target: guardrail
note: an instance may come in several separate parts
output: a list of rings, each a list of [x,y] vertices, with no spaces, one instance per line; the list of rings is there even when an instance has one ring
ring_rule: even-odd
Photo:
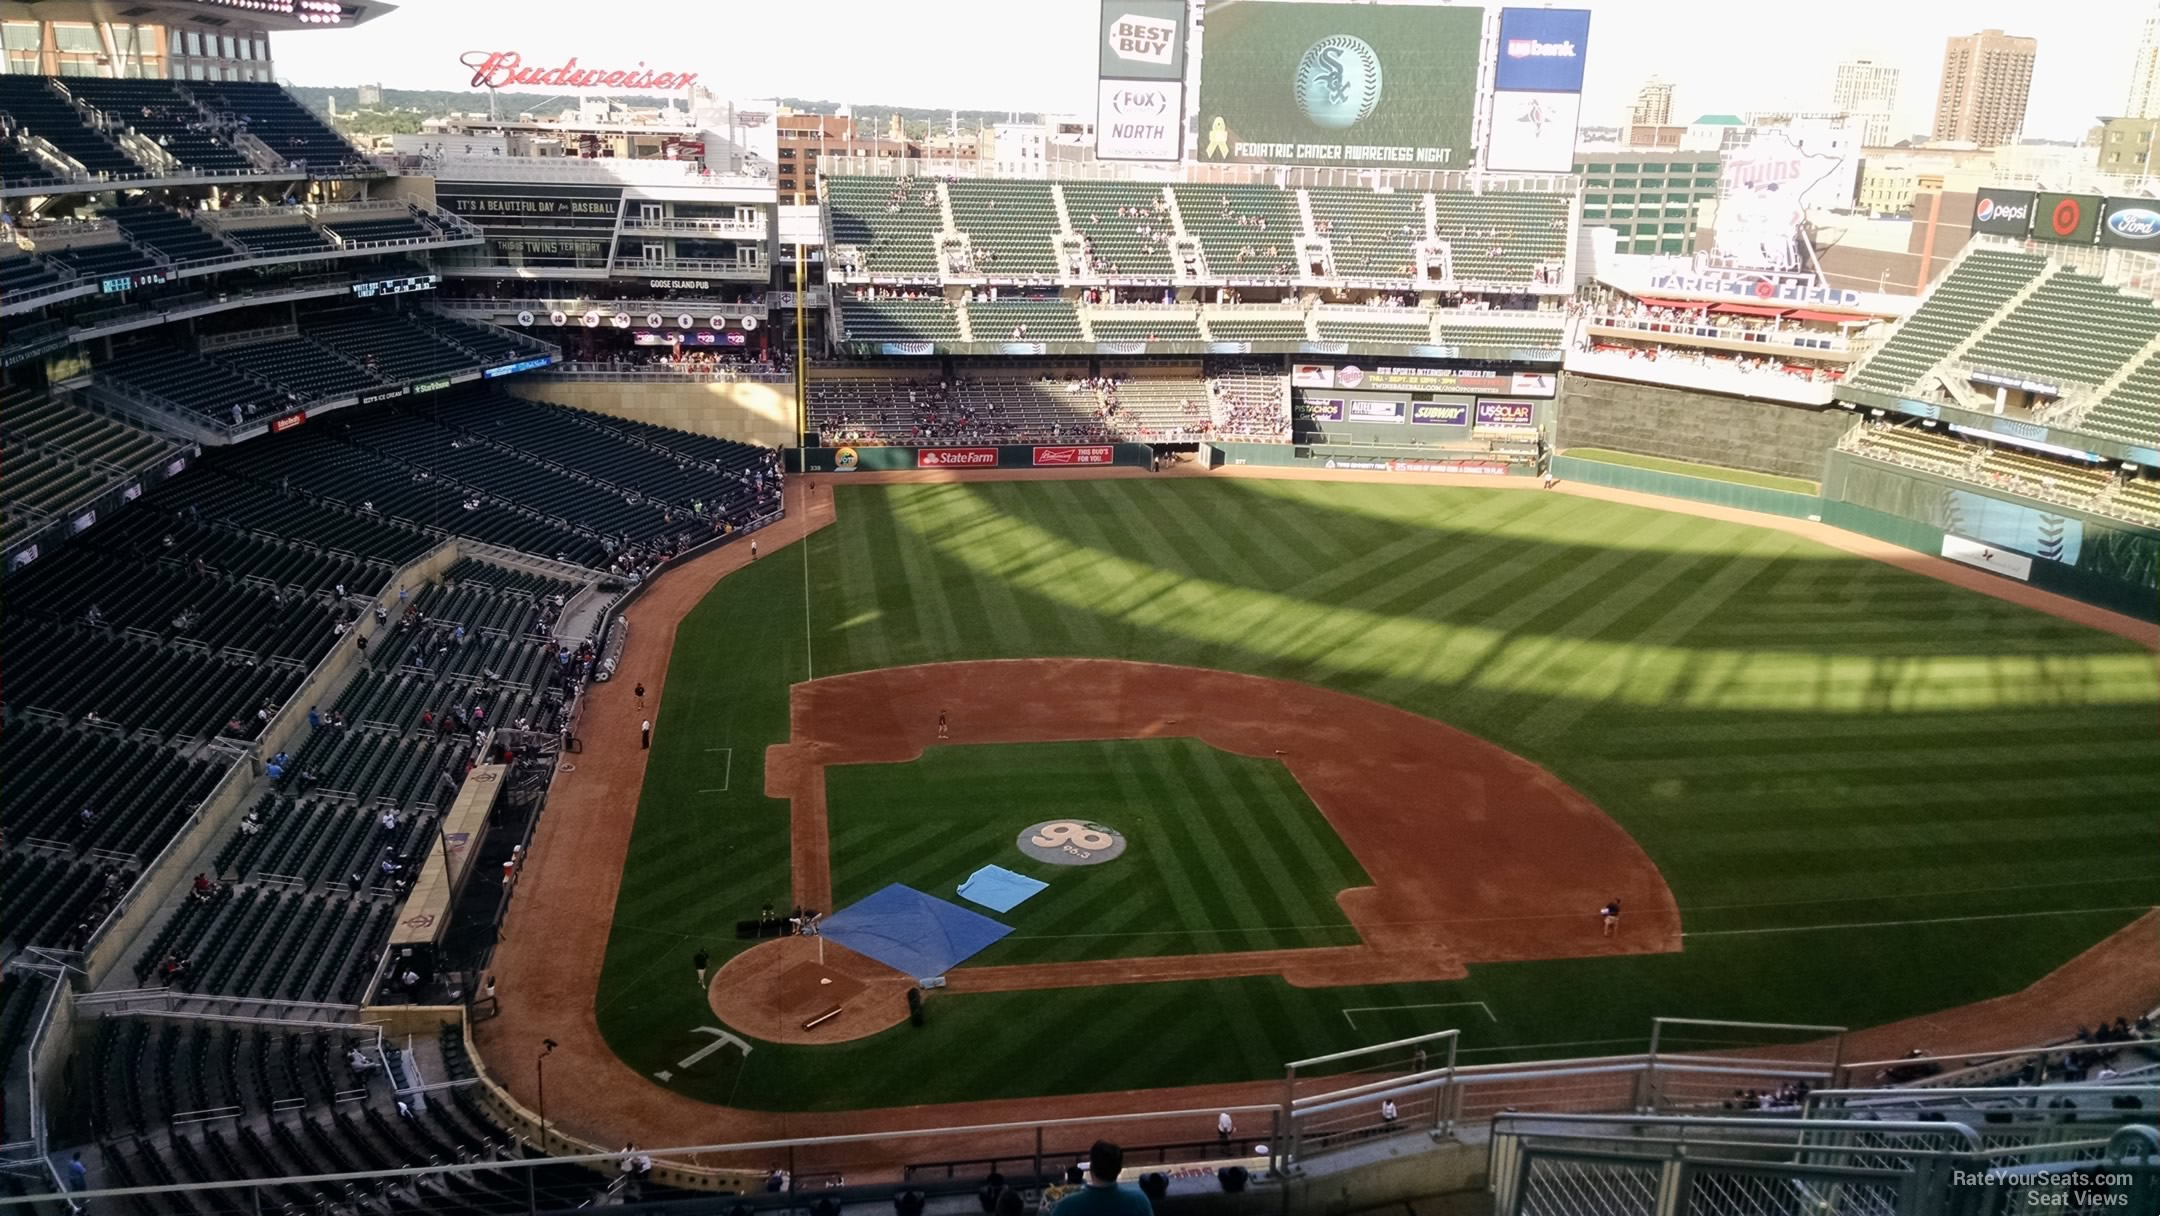
[[[1569,350],[1564,357],[1564,368],[1571,372],[1804,405],[1821,406],[1831,405],[1837,380],[1804,378],[1779,370],[1745,371],[1731,361],[1692,362],[1680,357],[1638,358],[1616,352]]]
[[[661,365],[617,365],[597,363],[559,363],[533,373],[538,378],[575,381],[672,383],[692,383],[747,382],[781,384],[792,384],[795,378],[792,370],[727,367],[705,367]]]
[[[1623,330],[1664,337],[1701,338],[1807,351],[1852,353],[1861,346],[1844,335],[1824,332],[1782,329],[1730,329],[1707,323],[1695,323],[1682,319],[1594,314],[1584,317],[1584,324],[1590,327]]]

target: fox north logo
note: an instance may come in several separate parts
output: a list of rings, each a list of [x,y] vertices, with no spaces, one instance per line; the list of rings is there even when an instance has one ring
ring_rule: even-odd
[[[1333,35],[1313,44],[1299,60],[1293,83],[1294,98],[1307,119],[1319,127],[1338,130],[1349,128],[1372,115],[1379,102],[1383,86],[1381,62],[1373,48],[1361,39],[1348,35]]]

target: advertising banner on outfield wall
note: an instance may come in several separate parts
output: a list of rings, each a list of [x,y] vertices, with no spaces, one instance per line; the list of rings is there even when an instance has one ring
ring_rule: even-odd
[[[1033,448],[1032,461],[1035,466],[1043,467],[1107,465],[1114,462],[1115,448],[1109,445],[1088,445],[1084,446],[1037,446]]]
[[[1482,55],[1484,11],[1476,6],[1388,5],[1208,0],[1198,99],[1199,161],[1443,169],[1471,169],[1473,129]]]
[[[1512,396],[1550,398],[1556,394],[1557,376],[1550,372],[1503,372],[1498,370],[1385,366],[1368,369],[1356,364],[1332,365],[1303,363],[1292,365],[1292,386],[1299,388],[1508,394]]]
[[[2028,190],[1985,189],[1976,196],[1972,228],[1973,232],[2024,237],[2033,223],[2035,192]]]
[[[998,462],[998,450],[994,447],[953,447],[949,448],[926,448],[917,450],[917,467],[926,469],[980,467],[995,467]]]
[[[2034,239],[2075,244],[2090,244],[2094,241],[2106,200],[2098,196],[2039,192],[2034,201],[2034,218],[2031,233]]]
[[[1184,129],[1184,83],[1104,79],[1099,82],[1096,134],[1096,157],[1103,161],[1175,162],[1182,158]]]
[[[2148,198],[2108,199],[2099,224],[2099,240],[2103,246],[2149,251],[2160,250],[2160,201]]]
[[[1405,420],[1406,403],[1399,400],[1381,400],[1355,399],[1348,402],[1348,420],[1354,422],[1400,424]]]
[[[1297,420],[1319,422],[1342,422],[1345,417],[1345,401],[1340,398],[1314,398],[1301,392],[1293,403],[1293,418]]]
[[[1476,427],[1527,428],[1533,426],[1534,410],[1533,403],[1521,401],[1481,400],[1476,405]]]
[[[1463,426],[1469,421],[1470,404],[1466,402],[1418,402],[1411,406],[1410,423],[1415,424]]]
[[[1328,457],[1323,467],[1332,469],[1401,472],[1414,472],[1473,475],[1507,476],[1508,466],[1501,462],[1467,462],[1380,458]]]
[[[2029,581],[2033,562],[2030,557],[1980,542],[1945,533],[1941,545],[1941,555],[1947,558],[2023,581]]]
[[[1182,81],[1185,74],[1186,0],[1104,0],[1101,10],[1098,77],[1108,79]]]

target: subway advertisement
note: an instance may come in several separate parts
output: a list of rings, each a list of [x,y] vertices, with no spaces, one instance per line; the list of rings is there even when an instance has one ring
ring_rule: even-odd
[[[1424,169],[1472,168],[1473,124],[1479,82],[1483,10],[1476,7],[1303,3],[1274,0],[1208,0],[1205,16],[1198,103],[1199,160]]]

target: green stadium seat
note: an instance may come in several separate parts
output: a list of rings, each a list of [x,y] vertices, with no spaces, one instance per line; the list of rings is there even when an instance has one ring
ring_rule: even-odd
[[[935,182],[913,178],[836,176],[825,178],[825,206],[837,258],[842,247],[852,247],[860,253],[860,271],[865,274],[934,277],[938,271],[936,243],[944,223]]]
[[[1166,282],[1175,273],[1167,242],[1174,229],[1162,186],[1112,182],[1069,182],[1059,185],[1073,230],[1085,238],[1090,256],[1101,265],[1101,273],[1119,277],[1142,277]],[[1149,231],[1143,235],[1137,230],[1146,227]]]
[[[1199,239],[1209,270],[1217,276],[1247,278],[1290,278],[1300,273],[1298,241],[1305,234],[1297,190],[1252,185],[1196,186],[1179,184],[1171,187],[1185,231]]]
[[[1335,272],[1348,277],[1397,278],[1415,275],[1416,244],[1430,236],[1423,192],[1405,193],[1335,187],[1312,187],[1307,190],[1317,235],[1331,243]]]
[[[946,188],[956,225],[969,236],[976,269],[1002,276],[1029,276],[1052,277],[1057,274],[1056,240],[1060,229],[1051,184],[1044,181],[985,179],[953,179]]]

